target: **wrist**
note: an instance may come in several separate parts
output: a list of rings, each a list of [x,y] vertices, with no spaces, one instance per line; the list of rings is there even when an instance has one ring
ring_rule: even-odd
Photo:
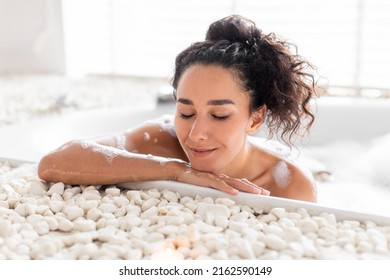
[[[181,174],[191,169],[191,165],[187,162],[177,159],[170,159],[166,164],[166,165],[168,168],[168,179],[174,181],[178,181]]]

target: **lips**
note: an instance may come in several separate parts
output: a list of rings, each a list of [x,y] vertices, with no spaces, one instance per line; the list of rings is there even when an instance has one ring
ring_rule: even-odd
[[[209,155],[215,151],[217,149],[215,148],[201,148],[189,147],[190,150],[193,156],[198,157],[205,157]]]

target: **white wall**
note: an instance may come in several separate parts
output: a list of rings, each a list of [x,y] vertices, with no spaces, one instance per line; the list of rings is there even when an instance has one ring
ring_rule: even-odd
[[[44,73],[63,74],[65,70],[61,8],[61,0],[0,0],[0,74],[19,74]]]

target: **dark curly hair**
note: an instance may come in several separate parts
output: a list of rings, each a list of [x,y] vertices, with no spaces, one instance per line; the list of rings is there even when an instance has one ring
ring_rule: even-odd
[[[182,74],[193,64],[211,65],[219,65],[232,71],[244,90],[250,97],[250,114],[266,104],[267,110],[267,124],[269,132],[269,138],[281,131],[280,138],[291,147],[291,136],[298,134],[302,126],[308,131],[314,121],[314,116],[311,111],[309,102],[316,94],[314,76],[308,71],[316,69],[299,55],[291,53],[290,48],[296,46],[281,39],[273,33],[265,35],[258,29],[253,21],[238,15],[232,15],[212,23],[207,32],[205,41],[195,43],[180,53],[176,58],[174,76],[172,80],[172,86],[176,90]],[[302,121],[307,118],[307,122]]]

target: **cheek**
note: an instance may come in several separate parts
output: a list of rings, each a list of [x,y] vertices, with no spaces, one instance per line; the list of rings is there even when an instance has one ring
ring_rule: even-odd
[[[214,127],[213,132],[214,137],[218,137],[218,139],[222,142],[223,142],[228,146],[233,148],[235,147],[238,149],[245,138],[246,136],[245,127],[242,122],[238,123],[226,123],[226,125],[221,125]]]
[[[189,131],[189,126],[179,118],[175,118],[175,122],[174,124],[176,132],[177,137],[180,142],[186,138],[186,134],[187,136]]]

